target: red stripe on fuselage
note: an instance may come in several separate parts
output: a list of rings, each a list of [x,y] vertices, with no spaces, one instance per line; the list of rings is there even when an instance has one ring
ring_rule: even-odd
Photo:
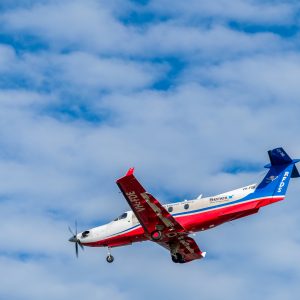
[[[88,243],[83,243],[81,244],[85,246],[98,247],[104,246],[113,247],[122,246],[130,244],[134,242],[139,242],[147,240],[146,236],[144,234],[144,229],[140,226],[128,232],[122,233],[119,234],[105,239],[94,242]]]
[[[273,197],[272,196],[259,199],[251,200],[236,204],[226,206],[196,213],[191,212],[183,215],[175,216],[175,219],[189,232],[194,232],[206,230],[232,220],[240,218],[257,212],[260,207],[264,206],[283,200],[285,196]],[[105,246],[114,247],[127,245],[136,242],[144,241],[149,239],[145,235],[144,229],[140,226],[129,231],[94,242],[88,243],[81,243],[86,246],[97,247]]]

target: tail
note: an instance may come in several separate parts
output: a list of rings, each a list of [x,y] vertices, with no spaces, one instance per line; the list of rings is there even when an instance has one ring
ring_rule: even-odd
[[[256,196],[263,197],[265,196],[284,197],[286,193],[290,178],[295,178],[300,177],[299,172],[295,164],[300,161],[300,159],[291,159],[287,153],[281,147],[268,151],[270,163],[264,167],[270,169],[267,174],[262,181],[257,187],[255,191]]]

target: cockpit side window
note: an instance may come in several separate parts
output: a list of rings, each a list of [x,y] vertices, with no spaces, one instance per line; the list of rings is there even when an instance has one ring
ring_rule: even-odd
[[[127,217],[127,213],[123,213],[123,214],[118,217],[119,218],[114,219],[114,221],[117,221],[122,219],[126,219]]]
[[[82,234],[82,238],[84,238],[88,236],[90,232],[91,231],[84,231]]]

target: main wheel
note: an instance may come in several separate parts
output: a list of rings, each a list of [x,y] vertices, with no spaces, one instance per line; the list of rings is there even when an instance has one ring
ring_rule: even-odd
[[[175,253],[177,254],[172,255],[172,261],[175,263],[183,263],[185,262],[181,254],[179,253]]]
[[[156,241],[160,240],[162,238],[162,234],[161,231],[156,230],[151,233],[151,238]]]
[[[177,256],[172,255],[171,258],[172,256],[172,260],[174,263],[178,263],[179,262]]]
[[[114,261],[114,257],[112,255],[108,255],[106,258],[106,260],[108,263],[112,263]]]

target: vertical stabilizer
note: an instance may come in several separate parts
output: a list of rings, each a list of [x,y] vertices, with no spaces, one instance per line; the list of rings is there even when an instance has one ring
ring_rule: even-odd
[[[259,193],[263,196],[284,196],[286,193],[290,178],[294,178],[299,177],[299,173],[297,168],[295,164],[300,161],[299,159],[295,160],[291,159],[289,155],[285,152],[283,148],[279,147],[281,148],[276,148],[272,150],[268,151],[268,153],[270,160],[270,164],[266,165],[265,167],[270,169],[267,174],[262,181],[257,187],[255,193]]]

